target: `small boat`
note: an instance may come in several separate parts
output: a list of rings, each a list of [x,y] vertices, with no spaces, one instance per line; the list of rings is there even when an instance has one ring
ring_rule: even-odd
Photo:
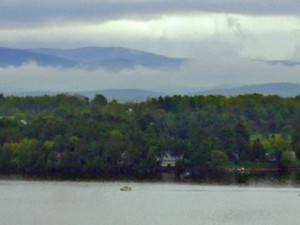
[[[125,186],[120,189],[122,191],[131,191],[132,189],[132,188],[128,186]]]

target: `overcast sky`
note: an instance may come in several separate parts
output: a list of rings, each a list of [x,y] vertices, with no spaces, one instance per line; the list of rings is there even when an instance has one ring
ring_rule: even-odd
[[[176,72],[152,70],[138,68],[132,71],[123,71],[117,74],[113,74],[103,71],[69,70],[65,71],[55,68],[41,68],[32,64],[17,68],[0,69],[1,89],[57,89],[62,90],[85,89],[128,88],[154,89],[175,86],[210,87],[231,84],[244,84],[287,81],[292,82],[300,82],[300,66],[290,67],[280,65],[272,66],[251,59],[300,61],[300,5],[299,0],[187,0],[56,0],[49,1],[31,0],[0,0],[0,45],[4,47],[19,48],[51,47],[68,48],[90,46],[118,46],[138,49],[166,55],[173,57],[190,57],[195,59],[197,63],[186,65]],[[63,78],[56,74],[66,74]]]

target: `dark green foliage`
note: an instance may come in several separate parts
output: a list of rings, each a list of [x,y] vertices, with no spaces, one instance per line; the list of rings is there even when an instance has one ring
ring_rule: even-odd
[[[91,102],[92,107],[101,107],[105,106],[108,102],[106,98],[102,95],[98,95],[98,93]]]
[[[228,157],[224,152],[215,150],[213,152],[212,150],[211,157],[211,161],[213,166],[217,167],[224,166],[228,160]]]
[[[265,160],[265,157],[266,151],[259,138],[257,138],[254,142],[252,146],[251,151],[249,155],[249,159],[254,161],[259,160]]]
[[[266,160],[266,152],[276,155],[277,161],[285,165],[294,162],[292,150],[300,157],[300,98],[281,98],[277,96],[247,95],[228,98],[221,96],[198,96],[194,97],[180,96],[168,97],[148,100],[142,103],[133,103],[121,104],[115,101],[108,102],[103,95],[98,95],[91,101],[81,96],[72,96],[64,94],[55,96],[27,97],[6,97],[0,93],[0,170],[27,171],[89,172],[95,173],[104,172],[137,171],[141,170],[154,171],[158,166],[157,157],[169,153],[175,156],[184,156],[180,166],[203,166],[212,160],[216,166],[222,165],[229,155],[238,154],[238,161],[261,161]],[[277,135],[275,139],[270,138],[272,134]],[[261,138],[252,138],[254,134]]]
[[[0,94],[0,101],[4,101],[5,99],[4,95],[1,93]]]

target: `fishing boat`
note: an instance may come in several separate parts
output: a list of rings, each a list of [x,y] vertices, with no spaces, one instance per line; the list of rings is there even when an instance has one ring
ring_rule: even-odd
[[[132,189],[132,188],[128,186],[125,186],[120,189],[122,191],[131,191]]]

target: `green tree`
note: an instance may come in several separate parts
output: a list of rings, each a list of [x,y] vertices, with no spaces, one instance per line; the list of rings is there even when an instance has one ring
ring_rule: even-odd
[[[0,94],[0,102],[5,100],[5,96],[1,93]]]
[[[207,162],[210,161],[211,154],[211,150],[216,148],[215,147],[215,142],[211,135],[208,132],[201,128],[196,128],[195,130],[191,130],[191,135],[190,133],[191,138],[190,141],[189,150],[187,154],[187,159],[194,165],[203,165]]]
[[[293,124],[294,124],[294,128],[292,136],[292,146],[293,150],[296,154],[297,158],[300,159],[300,116],[299,116],[297,115]],[[300,115],[300,111],[299,114]]]
[[[279,135],[271,135],[268,139],[263,142],[264,147],[268,153],[270,153],[275,156],[277,161],[279,165],[282,165],[283,153],[286,152],[291,152],[292,150],[291,145],[287,139],[283,138],[283,136]],[[286,153],[287,158],[288,157],[290,153]]]
[[[250,154],[250,159],[253,160],[264,160],[265,158],[265,149],[259,138],[258,138],[253,142]]]
[[[19,142],[6,144],[6,148],[7,148],[11,151],[12,155],[12,161],[11,159],[12,165],[13,167],[19,170],[24,170],[33,168],[36,164],[36,159],[38,147],[38,141],[35,139],[30,139],[26,138],[24,139],[23,139]]]
[[[297,159],[294,153],[295,152],[289,151],[285,151],[283,152],[282,153],[282,157],[281,161],[282,165],[286,167],[289,166],[295,165],[297,161]]]
[[[238,123],[235,128],[235,145],[234,149],[238,152],[240,160],[241,159],[248,159],[250,158],[249,154],[250,144],[250,134],[245,124],[241,123]]]
[[[91,102],[91,105],[94,107],[101,107],[107,105],[108,101],[107,100],[104,96],[100,94],[96,94],[94,98]]]
[[[211,161],[213,166],[216,167],[221,167],[225,165],[228,160],[227,154],[221,151],[215,150],[211,152]]]

